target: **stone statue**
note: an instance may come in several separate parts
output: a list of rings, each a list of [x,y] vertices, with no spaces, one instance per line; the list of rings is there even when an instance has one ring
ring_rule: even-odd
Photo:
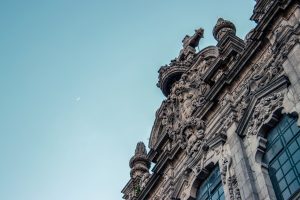
[[[179,55],[178,60],[182,61],[190,58],[190,54],[193,58],[194,53],[195,55],[196,50],[195,48],[197,47],[201,38],[203,38],[204,30],[205,29],[200,28],[196,30],[195,29],[195,34],[192,36],[186,35],[182,41],[183,45],[183,49],[181,50]]]

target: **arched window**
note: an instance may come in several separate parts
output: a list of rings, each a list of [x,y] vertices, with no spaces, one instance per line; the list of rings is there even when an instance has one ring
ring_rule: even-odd
[[[276,196],[278,200],[282,200],[293,199],[293,196],[300,191],[300,130],[296,123],[296,119],[285,115],[280,121],[268,134],[267,139],[268,139],[266,152],[263,159],[268,165],[269,173],[270,177]]]
[[[197,196],[196,200],[224,200],[224,191],[222,185],[219,167],[217,166],[216,166],[207,178],[200,186],[200,187],[197,192]]]

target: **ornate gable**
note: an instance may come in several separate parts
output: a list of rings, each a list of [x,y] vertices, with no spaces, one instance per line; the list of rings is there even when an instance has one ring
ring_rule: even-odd
[[[217,45],[206,47],[197,52],[196,49],[204,33],[202,28],[196,30],[193,36],[186,36],[182,41],[183,47],[178,56],[167,65],[160,67],[158,86],[166,97],[157,111],[149,142],[149,151],[143,163],[153,162],[152,174],[142,170],[139,177],[139,194],[133,197],[125,196],[127,200],[138,199],[195,199],[197,195],[197,189],[208,176],[213,167],[219,165],[225,199],[272,199],[274,191],[269,186],[266,179],[262,179],[255,174],[264,173],[261,162],[257,162],[258,151],[263,152],[266,141],[257,136],[260,129],[266,124],[270,122],[274,112],[283,111],[287,113],[300,113],[300,58],[300,3],[292,0],[268,1],[257,1],[252,19],[258,23],[256,27],[248,33],[244,41],[236,35],[236,27],[232,22],[219,18],[213,30],[213,35],[217,41]],[[134,177],[123,192],[128,195],[134,188]],[[248,195],[245,191],[251,191]]]

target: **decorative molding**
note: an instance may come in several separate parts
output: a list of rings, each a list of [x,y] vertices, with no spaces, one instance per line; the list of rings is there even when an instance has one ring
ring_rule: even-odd
[[[246,133],[247,136],[253,135],[257,135],[262,125],[266,123],[269,119],[270,118],[273,111],[278,109],[278,108],[282,107],[283,99],[284,96],[282,92],[280,93],[275,93],[261,99],[259,101],[255,107],[254,112],[251,119],[249,123],[249,126]]]
[[[184,122],[184,123],[181,128],[180,134],[178,138],[180,146],[184,149],[186,150],[187,155],[191,157],[192,156],[202,148],[205,142],[204,140],[205,134],[204,136],[205,128],[206,126],[204,121],[193,117]]]
[[[236,177],[235,172],[234,174],[234,169],[232,169],[232,159],[231,155],[229,155],[228,151],[224,149],[222,153],[222,155],[220,163],[221,178],[224,189],[228,189],[229,196],[230,200],[241,200],[241,196],[240,191]]]
[[[236,30],[231,22],[221,19],[217,23],[214,29],[214,35],[218,41],[217,45],[208,47],[196,52],[196,48],[203,35],[203,30],[197,30],[193,36],[186,36],[183,40],[183,47],[178,57],[172,60],[170,64],[162,67],[159,71],[159,81],[158,85],[167,97],[157,112],[149,143],[150,150],[148,154],[134,159],[132,170],[134,175],[122,191],[126,200],[159,199],[171,199],[175,200],[184,199],[193,200],[196,196],[196,189],[207,176],[213,165],[219,162],[222,178],[222,183],[228,190],[226,198],[233,199],[241,199],[244,189],[242,174],[235,169],[235,160],[239,156],[248,155],[251,148],[251,153],[255,153],[255,158],[251,157],[248,164],[259,163],[266,148],[266,141],[261,133],[275,121],[274,112],[288,109],[284,104],[284,95],[290,97],[291,90],[287,87],[295,83],[290,83],[282,66],[285,62],[290,52],[299,41],[300,32],[298,15],[294,17],[295,24],[290,23],[291,13],[299,2],[287,0],[270,1],[258,0],[255,13],[259,19],[259,24],[249,33],[244,41],[235,35]],[[241,148],[244,153],[237,156],[231,155],[229,150],[235,141],[230,138],[235,133],[243,138],[236,138],[241,143],[234,148]],[[155,163],[151,174],[145,170],[144,163],[142,169],[140,165],[143,159]],[[255,170],[258,165],[254,164],[243,176],[247,178],[255,177],[251,170]],[[255,193],[254,198],[261,195],[256,193],[256,182],[251,183],[250,190]],[[236,126],[236,131],[231,131],[227,141],[227,133],[234,122]],[[132,192],[139,186],[140,191],[136,194]],[[253,138],[258,139],[253,143]],[[237,179],[242,182],[238,184]],[[291,6],[292,1],[295,6]]]

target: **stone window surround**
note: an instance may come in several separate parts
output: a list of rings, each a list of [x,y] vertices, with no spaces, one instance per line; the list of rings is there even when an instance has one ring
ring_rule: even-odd
[[[299,128],[296,124],[295,118],[288,115],[284,115],[280,120],[278,124],[268,133],[267,138],[271,141],[267,145],[267,151],[264,156],[263,161],[267,163],[269,167],[273,166],[273,172],[269,171],[272,169],[267,170],[272,174],[270,177],[273,183],[273,187],[275,188],[279,186],[280,182],[287,181],[287,184],[285,189],[278,188],[274,190],[279,196],[281,193],[291,196],[288,198],[293,198],[293,196],[299,192],[299,178],[298,176],[299,172],[296,168],[296,164],[299,163],[299,157],[298,151],[300,151],[300,147],[297,140],[300,139]],[[298,183],[298,187],[292,187],[289,183],[293,183],[291,182]],[[296,144],[296,148],[291,149],[291,144]],[[287,176],[283,175],[287,172]],[[293,194],[286,194],[291,192]],[[291,174],[295,174],[292,177]],[[291,189],[296,191],[290,191]],[[278,174],[277,172],[282,172]],[[268,136],[272,136],[271,138]],[[277,176],[281,174],[281,176]]]
[[[254,166],[253,169],[254,169],[254,173],[257,173],[257,183],[259,183],[262,185],[259,185],[261,189],[259,192],[261,196],[263,196],[268,199],[276,199],[276,197],[272,183],[269,175],[268,166],[263,160],[263,156],[265,155],[265,151],[267,146],[267,136],[270,130],[273,129],[280,120],[284,115],[282,112],[283,108],[284,107],[280,107],[272,112],[270,120],[268,121],[260,127],[259,131],[256,137],[257,146],[256,148],[256,152],[254,155],[254,159],[256,163],[260,168]],[[294,113],[290,114],[286,114],[293,117],[298,118],[298,117],[297,113]]]
[[[206,197],[210,199],[213,198],[210,196],[216,194],[221,187],[222,189],[223,193],[223,197],[224,199],[224,194],[223,185],[221,181],[221,177],[220,169],[218,165],[216,165],[211,171],[206,179],[201,182],[199,189],[198,187],[197,195],[197,199],[200,198],[199,194],[201,187],[205,186],[207,188],[203,190],[209,193],[210,194]],[[213,185],[215,185],[214,188],[213,187],[211,192],[211,185],[209,186],[206,184],[208,183],[207,181],[212,178],[213,175],[217,175],[217,178],[215,178]],[[222,195],[219,194],[218,198],[220,198]],[[210,193],[213,192],[215,193]],[[202,195],[201,198],[203,197]],[[207,185],[204,185],[205,184]]]

